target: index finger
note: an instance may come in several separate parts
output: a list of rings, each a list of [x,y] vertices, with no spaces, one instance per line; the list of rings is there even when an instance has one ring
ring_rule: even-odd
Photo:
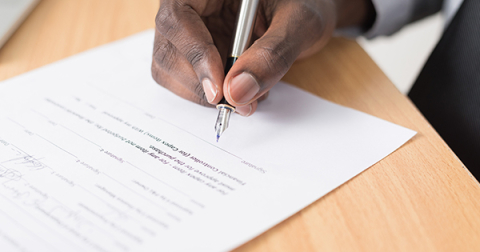
[[[192,66],[200,82],[204,87],[209,103],[214,104],[218,103],[222,99],[224,74],[222,61],[219,52],[215,46],[211,35],[201,18],[199,13],[203,12],[207,6],[207,1],[189,1],[163,0],[156,18],[156,27],[159,33],[173,44]],[[219,3],[221,1],[214,1]],[[195,89],[195,87],[190,88]]]

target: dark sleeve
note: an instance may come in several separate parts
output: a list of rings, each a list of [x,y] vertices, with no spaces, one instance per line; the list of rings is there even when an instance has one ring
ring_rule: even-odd
[[[415,21],[433,14],[441,10],[444,2],[444,0],[372,0],[376,13],[376,19],[371,28],[366,31],[363,31],[355,33],[349,33],[352,35],[362,35],[370,39],[379,36],[386,35],[390,35],[396,32],[406,25]]]
[[[409,22],[413,22],[433,14],[441,10],[443,5],[444,0],[418,0],[414,1],[413,9],[411,18]],[[401,1],[403,0],[398,0]]]

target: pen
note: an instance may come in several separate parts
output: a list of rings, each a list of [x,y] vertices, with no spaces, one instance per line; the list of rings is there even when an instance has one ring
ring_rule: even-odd
[[[251,39],[259,0],[241,0],[240,6],[237,17],[231,49],[225,67],[225,76],[227,74],[237,59],[247,48]],[[217,104],[218,114],[215,126],[216,136],[216,140],[218,141],[221,135],[228,127],[231,113],[235,112],[235,108],[227,102],[225,98],[224,98]]]

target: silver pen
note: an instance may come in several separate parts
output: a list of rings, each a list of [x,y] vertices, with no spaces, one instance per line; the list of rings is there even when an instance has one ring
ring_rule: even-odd
[[[246,49],[249,45],[251,38],[255,21],[259,0],[241,0],[240,6],[237,17],[234,33],[231,50],[227,59],[225,70],[225,76],[227,74],[235,62]],[[228,128],[231,113],[235,112],[235,108],[231,105],[223,98],[216,107],[219,111],[215,125],[216,137],[217,143],[222,133]]]

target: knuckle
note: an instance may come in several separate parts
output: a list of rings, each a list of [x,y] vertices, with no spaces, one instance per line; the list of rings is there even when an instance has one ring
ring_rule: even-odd
[[[194,102],[203,106],[211,107],[212,106],[208,101],[204,92],[203,87],[200,83],[201,82],[197,82],[194,86],[193,84],[193,89],[191,89],[191,93],[192,92],[194,97],[192,99]]]
[[[286,73],[290,67],[292,61],[290,56],[287,55],[291,52],[285,51],[285,48],[288,48],[281,43],[273,46],[260,46],[258,53],[258,55],[265,64],[270,72],[277,72]]]
[[[167,37],[174,36],[177,34],[180,29],[178,29],[180,19],[177,13],[174,8],[171,4],[166,4],[166,6],[162,6],[159,10],[156,16],[155,21],[156,27],[160,34],[161,34]]]
[[[196,46],[192,46],[188,49],[187,50],[185,56],[188,61],[194,68],[201,62],[206,59],[207,55],[207,50],[204,46],[198,45],[194,45]]]
[[[294,26],[290,29],[293,30],[300,36],[304,38],[308,41],[312,40],[316,40],[322,35],[324,26],[326,21],[324,15],[318,10],[322,9],[322,8],[312,3],[299,3],[295,10],[295,15],[293,15],[291,25]]]
[[[194,102],[203,106],[207,107],[211,107],[212,105],[208,103],[206,99],[201,97],[196,97],[196,100]]]
[[[199,81],[198,83],[196,83],[193,87],[193,88],[192,92],[198,97],[202,100],[207,101],[205,93],[203,87],[200,83]]]
[[[154,51],[154,59],[157,64],[166,70],[169,70],[173,68],[176,60],[175,53],[175,48],[173,44],[169,41],[165,39],[158,41],[156,41]]]
[[[173,80],[171,75],[170,77],[162,68],[161,69],[158,65],[154,60],[152,60],[151,71],[152,78],[161,86],[166,89],[178,95],[183,98],[195,103],[208,107],[212,107],[212,105],[208,103],[204,92],[202,86],[199,82],[195,83],[191,86],[186,86],[180,87],[181,84]]]
[[[213,106],[209,103],[208,102],[203,89],[202,85],[199,84],[201,83],[197,83],[196,86],[195,84],[192,90],[191,88],[192,96],[188,99],[195,103],[202,105],[203,106],[209,107]]]
[[[295,17],[302,20],[309,20],[313,19],[315,20],[317,16],[319,16],[318,8],[316,5],[318,4],[314,4],[305,2],[299,2],[295,8],[293,9],[296,10],[296,14]]]

